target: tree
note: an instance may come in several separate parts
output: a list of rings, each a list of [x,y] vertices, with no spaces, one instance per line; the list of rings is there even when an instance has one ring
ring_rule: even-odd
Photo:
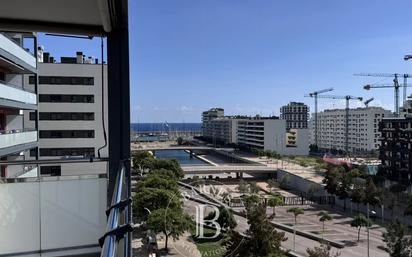
[[[322,223],[322,242],[323,240],[325,229],[325,222],[327,221],[331,221],[333,219],[331,215],[328,212],[322,211],[318,213],[320,223],[321,221]]]
[[[271,191],[269,192],[272,192],[272,189],[276,188],[280,185],[279,184],[275,179],[269,179],[267,182],[268,186],[267,184],[267,188]]]
[[[183,143],[183,138],[182,137],[178,137],[177,139],[177,143],[178,145],[182,145]]]
[[[184,173],[180,165],[177,160],[173,159],[155,159],[155,160],[152,165],[152,170],[155,169],[164,169],[172,171],[177,179],[179,179],[183,178],[185,174]]]
[[[169,208],[167,209],[159,209],[152,212],[149,216],[147,222],[148,228],[152,230],[156,233],[162,232],[165,236],[165,249],[168,250],[168,240],[170,236],[175,240],[179,239],[180,236],[185,232],[189,230],[193,227],[193,222],[190,216],[184,213],[181,208]]]
[[[364,202],[365,195],[365,191],[364,186],[359,183],[355,183],[354,186],[353,190],[351,191],[351,195],[350,195],[352,202],[356,203],[357,205],[357,210],[359,213],[359,204]]]
[[[245,180],[240,180],[239,185],[238,183],[237,189],[239,192],[244,194],[249,193],[249,184],[244,181]]]
[[[181,207],[181,194],[176,194],[172,191],[163,189],[155,188],[143,188],[139,191],[133,196],[133,212],[136,217],[141,220],[145,220],[150,212],[154,211],[158,209],[175,208]]]
[[[340,252],[331,253],[331,248],[329,245],[321,244],[318,248],[316,245],[313,249],[309,249],[309,248],[306,250],[309,256],[310,257],[336,257],[340,256]]]
[[[360,239],[360,231],[362,227],[370,227],[372,223],[370,219],[369,219],[362,214],[357,214],[351,222],[351,226],[353,227],[357,227],[358,229],[358,238],[357,240],[359,243]]]
[[[338,186],[337,184],[336,194],[339,198],[340,199],[344,201],[344,205],[343,208],[345,212],[346,210],[346,199],[349,198],[351,191],[352,184],[352,180],[353,178],[351,173],[344,171],[346,170],[342,167],[337,168],[340,175],[339,174]]]
[[[180,194],[177,183],[175,180],[168,177],[163,176],[159,176],[159,174],[153,174],[151,173],[145,177],[144,180],[138,181],[136,187],[136,192],[138,192],[144,189],[145,188],[153,188],[169,190],[175,194],[177,195]]]
[[[277,206],[281,206],[283,203],[283,196],[278,193],[274,193],[276,194],[271,194],[271,195],[268,201],[268,205],[273,208],[273,216],[276,216],[275,207]]]
[[[386,244],[385,250],[389,253],[391,257],[408,257],[412,256],[412,239],[407,236],[407,230],[406,226],[402,224],[398,219],[392,222],[387,228],[387,232],[383,232],[383,240]]]
[[[309,147],[309,151],[312,152],[318,152],[318,150],[319,150],[317,145],[313,144],[310,144]]]
[[[250,182],[248,186],[250,193],[254,194],[258,194],[260,190],[260,187],[255,183],[257,182]]]
[[[178,179],[176,177],[174,172],[170,170],[164,169],[155,169],[150,171],[150,176],[154,176],[170,180],[173,180],[177,182]]]
[[[237,232],[230,233],[229,240],[227,243],[227,254],[223,256],[244,257],[260,257],[265,256],[276,257],[284,256],[282,250],[280,249],[281,243],[286,240],[285,233],[277,231],[268,219],[266,215],[266,206],[261,203],[256,203],[246,208],[246,216],[248,221],[249,227],[246,233],[246,237],[244,237],[242,242],[240,236]]]
[[[304,210],[301,208],[298,207],[288,208],[287,212],[292,213],[294,216],[294,225],[293,229],[294,231],[293,246],[293,250],[295,250],[295,246],[296,240],[295,242],[296,236],[296,232],[297,218],[299,215],[304,214]]]
[[[327,171],[326,170],[325,177],[322,182],[325,184],[325,189],[329,194],[336,195],[338,186],[339,185],[339,181],[340,173],[336,170],[338,169],[331,169]]]
[[[244,203],[244,205],[247,209],[249,206],[253,206],[259,203],[260,203],[260,199],[258,195],[252,194],[254,195],[249,195],[244,197],[243,201]]]
[[[366,181],[364,200],[365,205],[366,204],[375,205],[380,203],[379,197],[380,199],[380,194],[373,181],[370,177]]]
[[[146,151],[138,151],[133,154],[132,163],[133,161],[133,167],[136,169],[152,169],[153,167],[153,161],[154,163],[156,159],[154,157],[150,152]]]
[[[219,210],[219,216],[216,221],[221,227],[221,228],[228,229],[234,229],[237,225],[237,223],[234,217],[233,212],[231,209],[223,208],[225,207],[220,207]],[[215,218],[216,214],[213,210],[212,212],[207,215],[206,220],[210,220]]]

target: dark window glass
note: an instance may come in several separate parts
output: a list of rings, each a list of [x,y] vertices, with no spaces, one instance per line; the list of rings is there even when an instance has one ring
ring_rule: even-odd
[[[92,95],[63,95],[49,94],[51,95],[45,94],[40,94],[39,97],[39,102],[57,102],[64,103],[62,102],[69,103],[94,103],[94,96]]]
[[[32,120],[36,120],[36,113],[34,112],[30,112],[29,115],[29,119]]]
[[[5,81],[5,73],[4,72],[0,72],[0,81]]]
[[[61,166],[41,166],[40,169],[40,174],[43,176],[61,176]]]
[[[94,157],[95,149],[93,148],[41,148],[40,151],[40,156],[79,156]]]
[[[94,130],[40,130],[39,133],[39,137],[42,138],[94,138]]]
[[[39,76],[39,84],[43,84],[62,85],[94,85],[94,78],[92,77],[84,77],[64,76]],[[29,79],[29,84],[34,84],[34,76],[30,76]]]
[[[37,151],[35,147],[34,149],[30,149],[30,157],[36,157]]]
[[[94,120],[94,113],[85,113],[77,112],[79,113],[73,112],[40,112],[39,116],[39,120]]]

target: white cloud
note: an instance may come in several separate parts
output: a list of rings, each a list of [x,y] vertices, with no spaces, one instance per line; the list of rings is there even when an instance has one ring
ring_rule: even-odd
[[[194,108],[192,107],[187,106],[183,105],[176,108],[176,109],[181,112],[190,112],[194,111]]]
[[[143,108],[139,105],[134,105],[136,106],[132,106],[131,110],[134,111],[141,111],[142,109]]]

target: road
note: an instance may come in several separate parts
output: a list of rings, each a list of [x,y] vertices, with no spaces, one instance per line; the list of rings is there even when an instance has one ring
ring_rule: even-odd
[[[363,257],[367,256],[367,235],[365,229],[362,229],[360,235],[361,241],[357,244],[357,229],[350,226],[351,218],[346,216],[338,211],[322,206],[299,206],[305,210],[305,214],[298,217],[298,223],[297,228],[308,232],[320,234],[322,229],[322,224],[318,221],[319,217],[316,215],[322,210],[328,211],[335,219],[325,225],[325,238],[345,243],[347,245],[342,249],[333,248],[332,250],[341,252],[341,257]],[[383,229],[375,224],[370,231],[370,256],[377,257],[389,257],[388,253],[378,248],[379,246],[383,246],[382,235]],[[319,245],[320,242],[297,235],[296,238],[296,253],[307,257],[306,249]],[[276,216],[274,219],[276,222],[293,226],[294,218],[287,211],[288,207],[276,207]],[[186,198],[184,203],[184,207],[187,212],[193,216],[196,212],[196,208],[200,203]],[[246,219],[235,214],[235,218],[238,224],[236,229],[240,232],[245,233],[249,226]],[[289,239],[281,244],[286,249],[293,249],[293,233],[285,232],[285,236]],[[272,214],[272,209],[268,208],[268,215]],[[211,207],[205,211],[208,212],[213,209]],[[195,196],[201,199],[203,199],[199,196]]]

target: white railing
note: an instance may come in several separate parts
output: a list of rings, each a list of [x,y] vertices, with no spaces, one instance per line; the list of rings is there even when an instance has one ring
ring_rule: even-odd
[[[0,49],[2,49],[15,56],[30,66],[36,69],[36,58],[29,52],[24,49],[20,46],[4,35],[0,33]]]
[[[37,98],[36,94],[25,91],[21,89],[15,88],[2,83],[0,83],[0,98],[11,100],[24,103],[36,105],[37,103]]]
[[[5,132],[7,133],[1,134],[2,133],[0,130],[0,148],[5,148],[17,145],[29,143],[38,141],[37,140],[37,131],[26,131],[22,130],[24,131],[15,131],[17,132],[9,131]]]

